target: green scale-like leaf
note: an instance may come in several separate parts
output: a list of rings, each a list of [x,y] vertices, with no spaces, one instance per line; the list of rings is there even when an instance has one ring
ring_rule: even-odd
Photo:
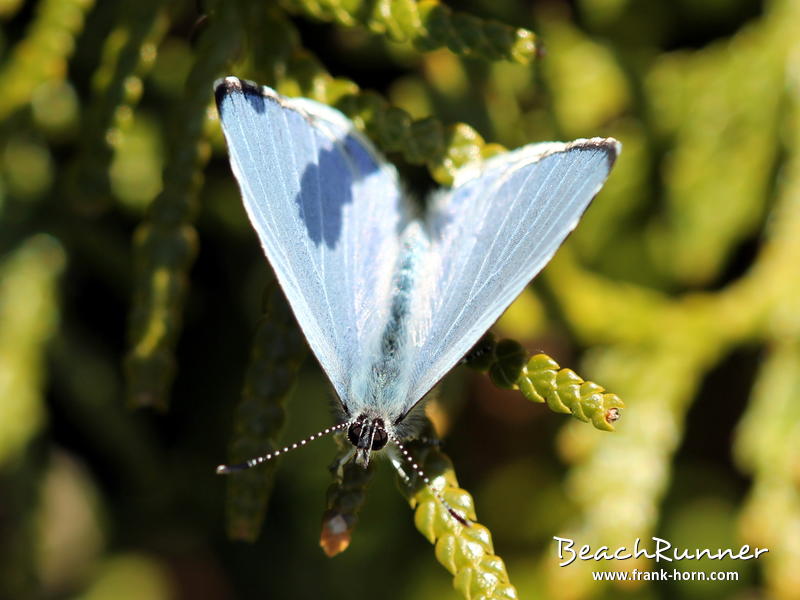
[[[604,388],[590,381],[585,381],[572,370],[560,367],[557,362],[546,354],[539,353],[528,359],[526,351],[518,342],[506,339],[495,343],[494,336],[490,333],[485,335],[465,358],[466,365],[479,371],[488,371],[491,381],[499,387],[519,390],[528,400],[546,404],[555,412],[570,414],[582,421],[592,423],[596,428],[612,432],[625,404],[616,394],[605,393]]]
[[[229,455],[230,463],[236,464],[254,457],[268,454],[279,448],[277,441],[286,417],[285,402],[290,393],[308,348],[295,322],[290,309],[277,283],[272,283],[266,293],[266,307],[254,340],[241,398],[234,415],[234,428]],[[256,539],[261,528],[273,482],[277,460],[272,460],[258,468],[239,473],[228,479],[226,515],[228,535],[233,539],[252,541]]]
[[[431,485],[426,485],[419,476],[413,476],[408,482],[398,477],[398,482],[414,511],[414,521],[417,528],[435,547],[436,558],[453,576],[453,585],[465,599],[518,599],[517,589],[510,583],[503,560],[495,554],[490,531],[484,526],[477,522],[473,499],[468,492],[460,488],[450,459],[439,449],[415,441],[407,445],[414,459],[428,477]],[[451,508],[466,517],[470,521],[467,525],[459,522],[447,509],[434,490],[438,493]]]
[[[353,455],[353,446],[340,435],[338,439],[340,450],[335,460],[330,467],[334,480],[327,492],[326,510],[323,515],[320,544],[326,554],[331,557],[344,551],[349,545],[353,532],[358,520],[358,514],[365,502],[367,488],[373,476],[375,462],[373,461],[365,468],[350,460]]]
[[[94,75],[92,104],[85,109],[79,155],[72,168],[71,193],[83,208],[96,210],[95,203],[101,206],[107,203],[110,192],[109,172],[114,146],[119,137],[119,131],[129,124],[133,109],[140,99],[143,89],[142,77],[152,66],[156,58],[158,45],[167,31],[168,21],[163,9],[163,4],[157,0],[144,0],[121,5],[116,26],[105,42],[102,54],[102,61]]]
[[[283,0],[282,4],[291,11],[308,15],[321,20],[338,22],[348,26],[358,25],[376,34],[385,35],[394,42],[411,42],[419,51],[429,51],[444,47],[458,55],[480,58],[488,61],[507,60],[525,64],[533,60],[537,54],[536,37],[532,32],[521,28],[514,28],[494,21],[481,19],[465,13],[455,12],[435,0],[378,0],[374,2],[363,0]]]
[[[41,0],[37,6],[36,15],[24,37],[13,50],[10,56],[0,68],[0,122],[4,121],[10,114],[29,102],[34,91],[44,81],[58,81],[67,77],[67,61],[74,50],[75,38],[84,26],[85,15],[94,5],[93,0]]]
[[[197,250],[197,235],[192,224],[197,192],[202,182],[202,169],[208,158],[208,149],[203,137],[209,90],[237,48],[239,43],[229,32],[238,23],[234,3],[219,2],[210,24],[201,34],[194,65],[189,73],[185,94],[176,109],[175,129],[170,136],[171,147],[164,175],[165,188],[154,202],[148,219],[141,224],[134,235],[134,249],[136,264],[134,305],[131,311],[129,330],[130,350],[126,358],[129,402],[134,405],[149,405],[164,409],[168,403],[168,393],[175,370],[174,348],[178,337],[184,300],[188,287],[187,273],[194,260]]]

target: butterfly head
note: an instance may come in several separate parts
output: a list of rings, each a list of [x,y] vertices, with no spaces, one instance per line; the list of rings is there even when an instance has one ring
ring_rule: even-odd
[[[371,417],[365,414],[361,414],[353,422],[349,424],[347,431],[348,439],[356,450],[356,461],[364,467],[368,465],[371,452],[382,449],[387,443],[389,439],[389,433],[385,425],[384,420],[378,417]]]

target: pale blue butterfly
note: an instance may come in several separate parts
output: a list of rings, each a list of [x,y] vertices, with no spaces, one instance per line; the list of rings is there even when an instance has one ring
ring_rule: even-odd
[[[458,171],[452,188],[438,192],[423,219],[417,218],[402,191],[396,171],[354,127],[353,123],[337,110],[308,99],[286,99],[271,89],[228,77],[215,85],[217,105],[234,172],[250,219],[301,328],[341,402],[341,423],[320,433],[346,429],[357,460],[366,465],[372,450],[396,447],[408,458],[401,441],[415,437],[415,412],[425,395],[471,348],[551,258],[604,183],[621,147],[613,138],[534,144],[491,158],[479,166]],[[221,466],[217,471],[224,473],[262,463],[289,448],[231,467]]]

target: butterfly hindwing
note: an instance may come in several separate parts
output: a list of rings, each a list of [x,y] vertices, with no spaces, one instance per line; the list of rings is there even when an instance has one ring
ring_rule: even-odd
[[[368,142],[352,129],[352,123],[336,110],[306,99],[288,100],[268,89],[230,77],[216,83],[217,104],[233,170],[240,187],[247,212],[308,342],[346,407],[351,378],[361,354],[386,321],[392,277],[400,246],[399,233],[408,219],[395,170],[379,157]]]

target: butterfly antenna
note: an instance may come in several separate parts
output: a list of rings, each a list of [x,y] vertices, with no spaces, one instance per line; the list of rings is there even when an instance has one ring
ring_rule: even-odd
[[[224,475],[248,469],[269,461],[278,456],[303,446],[310,442],[347,427],[348,423],[342,423],[322,430],[300,441],[267,454],[247,460],[245,462],[232,465],[219,465],[216,469],[216,473]]]
[[[427,476],[402,443],[394,436],[391,435],[389,437],[398,448],[405,459],[410,465],[417,476],[419,476],[425,484],[453,518],[466,527],[474,523],[464,515],[453,508],[445,499],[439,490],[435,489]],[[398,469],[404,477],[408,476],[397,466]]]

